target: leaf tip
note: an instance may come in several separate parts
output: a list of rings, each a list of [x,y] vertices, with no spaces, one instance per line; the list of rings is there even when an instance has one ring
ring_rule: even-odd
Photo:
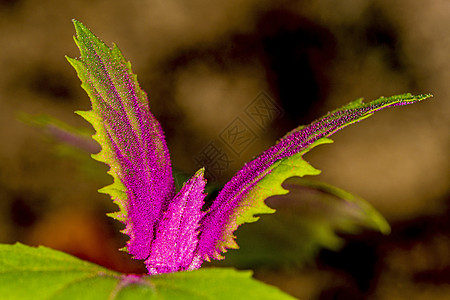
[[[83,31],[87,29],[85,25],[84,27],[84,24],[79,21],[75,19],[72,19],[72,22],[76,30],[77,34],[79,33],[77,32]]]

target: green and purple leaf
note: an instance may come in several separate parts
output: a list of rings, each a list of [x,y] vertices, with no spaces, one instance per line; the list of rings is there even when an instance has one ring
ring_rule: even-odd
[[[276,144],[264,152],[255,159],[244,166],[224,187],[201,222],[201,232],[197,255],[206,260],[213,258],[218,259],[222,258],[221,252],[225,252],[227,248],[238,248],[233,233],[239,225],[248,222],[255,222],[258,218],[254,215],[275,212],[263,202],[270,196],[288,193],[281,185],[287,178],[295,176],[302,177],[306,175],[316,175],[321,172],[312,167],[301,157],[316,145],[333,142],[328,137],[344,127],[367,118],[377,111],[389,107],[411,104],[431,97],[431,95],[424,95],[412,96],[410,93],[376,100],[366,104],[359,99],[341,108],[331,112],[307,126],[300,126],[289,133]],[[378,228],[385,232],[387,228]]]
[[[136,76],[132,72],[130,63],[126,61],[117,46],[108,47],[79,22],[74,20],[77,35],[75,39],[82,56],[78,59],[67,58],[77,72],[82,82],[82,86],[88,94],[92,103],[92,110],[78,113],[92,124],[96,131],[94,138],[103,148],[94,158],[109,165],[114,181],[112,185],[105,187],[101,191],[110,194],[116,203],[120,207],[120,211],[110,215],[126,224],[124,232],[130,236],[126,249],[137,259],[146,259],[149,255],[155,229],[175,191],[173,182],[170,158],[161,126],[150,112],[146,95],[137,82]]]

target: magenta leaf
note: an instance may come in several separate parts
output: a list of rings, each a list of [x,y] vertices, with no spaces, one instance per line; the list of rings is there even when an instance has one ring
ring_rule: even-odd
[[[203,193],[206,183],[204,177],[204,169],[200,169],[191,179],[186,182],[179,192],[173,199],[169,205],[158,225],[155,239],[152,244],[150,256],[145,262],[150,274],[170,273],[182,270],[189,270],[198,269],[203,261],[198,259],[194,260],[196,247],[198,242],[198,229],[200,225],[200,221],[204,214],[201,210],[204,203],[203,201],[206,194]]]

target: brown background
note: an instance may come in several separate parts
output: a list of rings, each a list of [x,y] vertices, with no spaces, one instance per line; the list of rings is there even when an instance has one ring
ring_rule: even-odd
[[[140,264],[130,265],[126,256],[115,251],[125,240],[116,232],[121,226],[103,215],[116,209],[107,197],[95,192],[110,179],[81,173],[73,160],[55,153],[54,143],[40,130],[18,120],[19,112],[51,115],[75,126],[90,127],[72,111],[89,109],[89,101],[64,55],[76,57],[78,52],[72,38],[74,30],[70,20],[76,18],[90,28],[108,44],[115,42],[131,62],[142,86],[149,93],[151,109],[163,125],[175,168],[191,174],[196,170],[195,158],[204,146],[217,137],[252,101],[263,90],[283,109],[284,114],[263,130],[258,131],[256,141],[238,156],[224,173],[217,178],[218,182],[224,182],[246,161],[272,144],[286,132],[356,98],[372,99],[406,92],[434,94],[434,98],[426,102],[383,112],[334,136],[335,144],[319,147],[305,157],[322,172],[321,179],[346,189],[367,199],[392,223],[394,231],[390,237],[376,237],[376,245],[370,245],[362,234],[363,244],[375,250],[376,260],[365,286],[357,282],[358,273],[319,257],[318,265],[284,272],[278,270],[256,273],[260,277],[303,299],[332,299],[367,296],[372,299],[439,299],[449,291],[450,242],[448,234],[449,159],[450,2],[445,0],[347,1],[258,1],[254,0],[218,2],[202,1],[112,1],[0,0],[0,7],[0,186],[0,241],[48,245],[120,270],[138,272]],[[335,259],[345,261],[345,250]]]

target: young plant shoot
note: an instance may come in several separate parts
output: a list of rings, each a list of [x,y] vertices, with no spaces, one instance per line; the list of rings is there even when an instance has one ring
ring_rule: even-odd
[[[257,221],[260,215],[276,212],[265,204],[267,197],[289,193],[281,185],[289,178],[321,173],[305,161],[302,156],[317,145],[333,142],[328,138],[340,129],[364,119],[385,108],[416,103],[432,96],[406,94],[378,99],[367,104],[359,99],[329,113],[306,126],[300,126],[287,134],[274,145],[246,164],[227,182],[209,207],[205,208],[205,187],[204,168],[199,169],[177,192],[173,178],[172,163],[162,127],[150,110],[147,96],[140,86],[130,64],[115,44],[109,47],[80,22],[74,20],[76,32],[75,41],[82,55],[78,59],[67,58],[76,71],[91,101],[92,110],[76,112],[93,126],[96,132],[92,137],[101,145],[101,151],[92,157],[108,165],[114,182],[99,191],[109,194],[120,210],[109,215],[125,224],[123,232],[130,237],[124,248],[134,259],[143,260],[149,275],[121,274],[44,247],[34,248],[22,245],[0,245],[0,292],[2,299],[240,299],[293,299],[289,295],[251,278],[251,272],[222,268],[200,268],[205,261],[223,258],[227,249],[238,249],[234,233],[240,225]],[[369,204],[339,189],[326,185],[321,186],[342,198],[360,213],[363,225],[388,234],[390,225]]]
[[[198,269],[204,261],[223,258],[222,254],[229,248],[238,248],[233,233],[243,223],[257,221],[256,215],[275,212],[263,202],[271,196],[288,192],[280,186],[287,178],[295,176],[315,175],[320,172],[303,160],[303,155],[317,145],[332,142],[328,137],[346,126],[371,116],[374,112],[389,107],[410,104],[426,99],[429,95],[414,96],[407,94],[379,99],[366,104],[360,99],[332,112],[308,125],[296,128],[237,172],[219,193],[209,209],[203,212],[205,180],[203,169],[198,170],[176,194],[173,181],[170,156],[161,126],[150,111],[146,93],[140,87],[135,74],[117,46],[108,47],[80,22],[74,21],[77,34],[75,40],[81,52],[80,59],[67,58],[77,72],[84,88],[92,101],[92,110],[78,113],[93,125],[96,131],[94,138],[103,148],[94,158],[109,165],[115,183],[100,190],[110,195],[121,210],[110,215],[126,224],[125,232],[130,238],[125,248],[134,258],[144,260],[150,274],[157,274]],[[388,226],[380,221],[380,230],[387,231]]]

